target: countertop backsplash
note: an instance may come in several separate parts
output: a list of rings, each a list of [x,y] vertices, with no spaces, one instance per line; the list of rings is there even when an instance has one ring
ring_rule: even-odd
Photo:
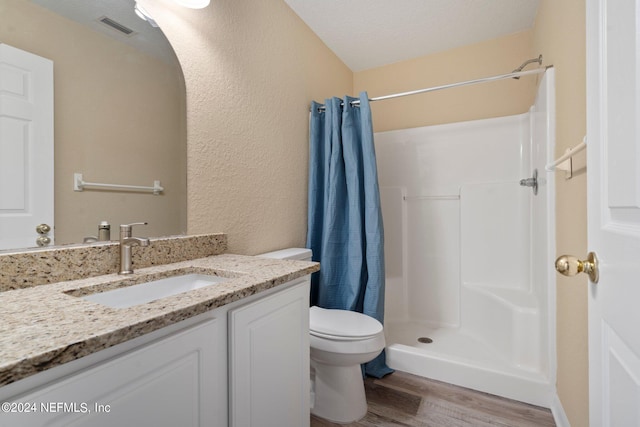
[[[0,292],[71,280],[74,280],[114,273],[119,270],[119,241],[111,241],[90,244],[62,246],[47,248],[41,248],[17,252],[8,252],[0,253]],[[227,251],[227,236],[223,233],[215,233],[187,236],[171,236],[151,239],[149,247],[132,247],[133,265],[136,269],[173,263],[221,254]]]

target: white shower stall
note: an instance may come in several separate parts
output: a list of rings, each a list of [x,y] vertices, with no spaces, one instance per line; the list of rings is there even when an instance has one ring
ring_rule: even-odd
[[[528,113],[507,117],[376,133],[375,142],[385,233],[386,280],[385,319],[387,361],[391,368],[546,407],[550,407],[555,381],[555,282],[554,175],[545,171],[545,165],[552,161],[555,141],[554,79],[553,68],[541,74],[536,101]],[[520,185],[520,180],[533,177],[534,169],[538,174],[538,190],[535,196],[532,187]]]

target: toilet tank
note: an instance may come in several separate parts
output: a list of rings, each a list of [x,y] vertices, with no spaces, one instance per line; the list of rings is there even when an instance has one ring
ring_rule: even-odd
[[[312,252],[310,249],[302,248],[288,248],[280,250],[257,255],[256,256],[260,257],[280,259],[312,261]]]

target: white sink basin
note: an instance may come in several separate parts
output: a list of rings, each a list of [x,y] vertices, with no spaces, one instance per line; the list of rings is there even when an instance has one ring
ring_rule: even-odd
[[[196,289],[223,282],[229,280],[228,278],[216,276],[200,274],[186,274],[188,275],[175,276],[144,283],[116,289],[81,297],[88,301],[95,302],[113,308],[126,308]]]

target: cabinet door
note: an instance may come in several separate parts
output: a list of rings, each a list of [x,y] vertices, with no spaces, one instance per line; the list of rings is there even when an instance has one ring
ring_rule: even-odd
[[[109,360],[13,400],[14,408],[22,413],[1,413],[0,425],[41,426],[85,426],[89,427],[134,426],[227,426],[226,365],[226,345],[226,329],[225,320],[211,319]]]
[[[300,427],[309,426],[310,419],[309,410],[310,385],[309,372],[309,282],[308,278],[290,288],[229,311],[230,411],[230,425],[240,427]]]

